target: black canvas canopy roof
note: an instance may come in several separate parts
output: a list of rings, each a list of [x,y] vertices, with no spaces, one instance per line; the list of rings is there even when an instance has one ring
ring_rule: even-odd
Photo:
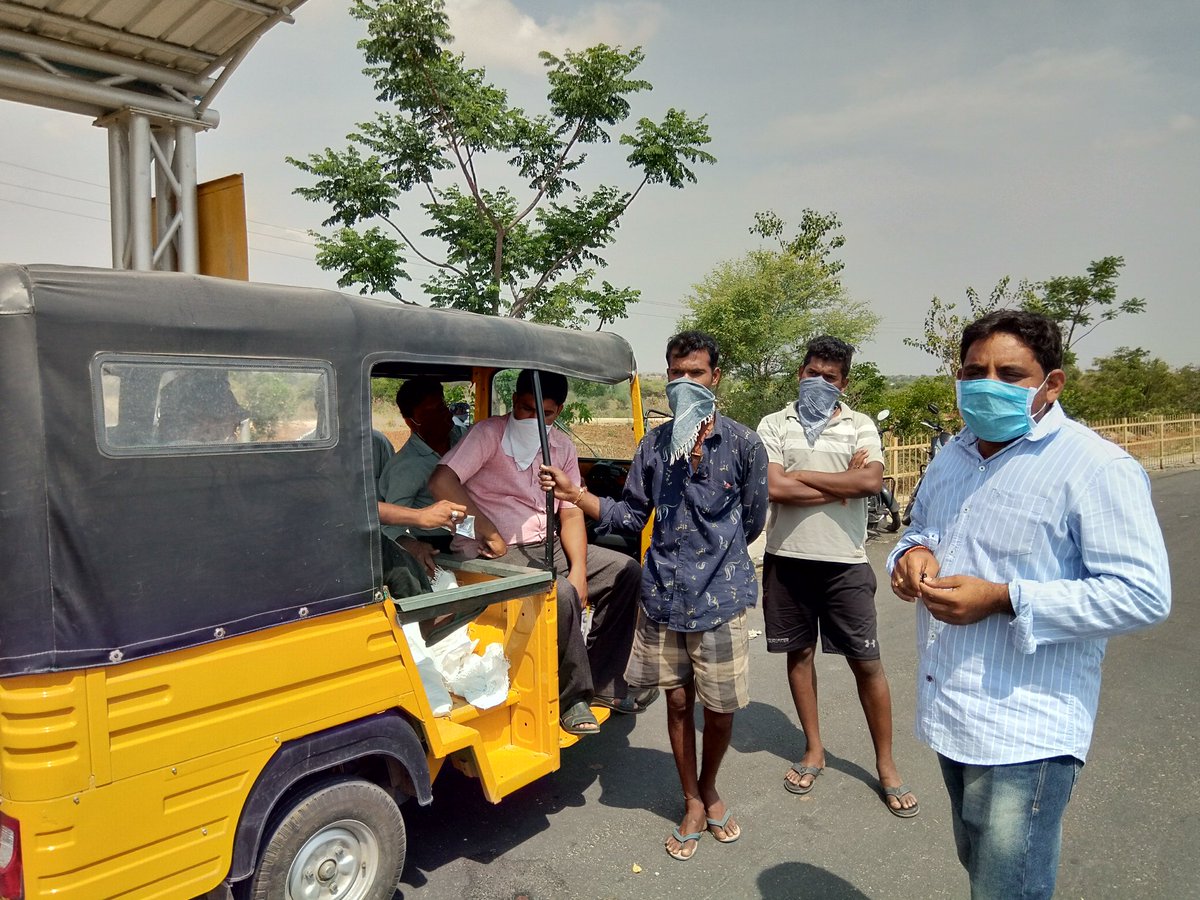
[[[535,368],[612,384],[632,377],[635,363],[627,342],[610,333],[584,333],[519,321],[403,305],[322,290],[253,284],[189,275],[43,266],[0,266],[0,425],[8,443],[0,468],[0,542],[6,557],[0,572],[0,674],[82,667],[144,656],[373,601],[380,586],[370,442],[369,378],[372,372],[468,377],[472,368]],[[319,360],[336,374],[336,441],[315,451],[114,457],[99,450],[93,364],[98,355],[111,353]]]

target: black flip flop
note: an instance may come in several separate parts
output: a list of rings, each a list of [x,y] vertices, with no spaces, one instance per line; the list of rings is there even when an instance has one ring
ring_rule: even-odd
[[[658,688],[653,688],[648,691],[637,695],[628,695],[622,698],[618,698],[595,696],[591,704],[608,708],[620,714],[637,714],[645,711],[660,695]]]
[[[891,788],[885,788],[881,786],[882,798],[884,804],[891,813],[896,816],[902,818],[911,818],[916,816],[919,812],[919,802],[910,808],[898,807],[892,807],[888,800],[888,796],[895,797],[899,800],[904,795],[908,793],[913,793],[906,784],[902,784]]]
[[[803,795],[809,793],[815,785],[815,779],[823,772],[823,767],[807,766],[796,763],[791,766],[791,770],[796,772],[799,776],[808,775],[812,775],[812,781],[805,787],[792,783],[785,778],[784,783],[785,789],[791,793],[798,795]]]
[[[591,711],[587,702],[581,700],[571,705],[560,717],[560,727],[568,733],[577,736],[585,736],[599,733],[599,724]]]

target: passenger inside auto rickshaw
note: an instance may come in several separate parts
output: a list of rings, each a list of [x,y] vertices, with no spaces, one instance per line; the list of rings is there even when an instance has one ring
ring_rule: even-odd
[[[593,734],[600,728],[589,708],[591,701],[624,712],[641,712],[657,695],[657,691],[630,698],[623,673],[631,650],[642,572],[636,559],[605,548],[588,545],[583,515],[572,502],[558,501],[559,533],[549,535],[553,543],[553,567],[557,577],[560,712],[562,728],[575,735]],[[437,466],[428,486],[433,497],[463,504],[475,519],[475,541],[457,537],[453,548],[470,555],[505,556],[524,566],[547,569],[547,498],[540,486],[537,464],[542,447],[538,426],[536,392],[531,369],[519,373],[510,413],[477,422]],[[549,451],[553,463],[579,474],[577,448],[563,432],[550,428],[564,407],[568,392],[567,378],[559,373],[539,372]],[[581,630],[581,611],[591,605],[593,618],[585,640]]]
[[[448,528],[465,516],[465,508],[451,504],[439,504],[422,510],[409,505],[386,502],[379,486],[381,473],[395,453],[390,441],[381,431],[371,429],[373,475],[376,485],[379,522],[383,526],[382,553],[384,581],[394,598],[401,598],[431,591],[430,578],[434,575],[436,550],[402,533],[407,527]],[[325,381],[318,381],[314,389],[313,399],[317,420],[311,435],[323,434],[326,429],[328,397]]]
[[[209,444],[230,442],[237,438],[239,427],[249,414],[237,401],[229,385],[227,373],[216,370],[195,370],[181,373],[162,388],[159,401],[158,438],[161,444]]]
[[[436,502],[429,490],[428,482],[438,462],[466,434],[466,427],[456,423],[446,402],[442,382],[426,375],[406,379],[396,393],[396,405],[410,431],[410,437],[397,453],[388,460],[378,480],[380,499],[386,503],[415,509],[436,508]],[[453,529],[406,524],[384,524],[383,531],[390,538],[415,537],[442,551],[449,551]]]

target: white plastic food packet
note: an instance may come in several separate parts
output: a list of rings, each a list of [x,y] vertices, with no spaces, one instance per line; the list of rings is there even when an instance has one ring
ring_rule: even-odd
[[[503,653],[503,648],[499,643],[489,645],[481,656],[473,652],[478,641],[469,637],[468,626],[465,624],[428,647],[428,652],[449,691],[465,699],[481,710],[501,704],[507,697],[509,686],[509,664]]]

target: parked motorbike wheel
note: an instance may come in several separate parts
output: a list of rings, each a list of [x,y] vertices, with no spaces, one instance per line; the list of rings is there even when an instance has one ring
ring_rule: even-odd
[[[907,526],[911,524],[911,515],[915,502],[920,484],[919,480],[903,509],[900,519],[903,525]]]
[[[882,514],[880,522],[882,529],[890,533],[898,531],[901,525],[901,514],[897,505],[893,504],[892,506],[885,509]]]

